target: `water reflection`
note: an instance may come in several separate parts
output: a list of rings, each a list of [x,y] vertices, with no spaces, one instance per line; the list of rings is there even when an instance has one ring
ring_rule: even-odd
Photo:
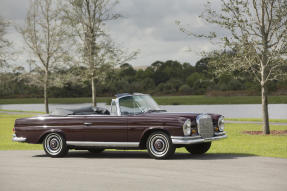
[[[218,113],[223,114],[227,118],[261,118],[261,104],[230,104],[228,105],[162,105],[161,108],[166,110],[170,112],[185,112],[206,113]],[[5,105],[0,105],[0,109],[12,110],[31,111],[44,111],[44,104],[3,104]],[[287,104],[269,104],[269,114],[270,118],[275,119],[287,119]],[[49,104],[50,110],[51,112],[57,108],[77,108],[85,106],[91,106],[91,103],[85,103],[81,104]],[[109,110],[109,106],[104,103],[99,103],[98,106],[103,107],[107,107]]]

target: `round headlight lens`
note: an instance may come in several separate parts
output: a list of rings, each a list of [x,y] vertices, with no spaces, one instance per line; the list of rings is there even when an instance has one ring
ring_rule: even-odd
[[[218,125],[219,131],[224,131],[224,117],[222,116],[220,117],[219,117],[218,121]]]
[[[185,136],[187,136],[191,134],[191,121],[188,119],[184,122],[183,127],[183,132]]]

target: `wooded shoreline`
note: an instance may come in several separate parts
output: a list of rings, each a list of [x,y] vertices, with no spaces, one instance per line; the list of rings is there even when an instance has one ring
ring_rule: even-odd
[[[220,104],[261,104],[261,96],[216,96],[194,95],[189,95],[187,96],[153,96],[157,103],[161,105],[199,105]],[[76,98],[50,98],[49,101],[50,104],[66,104],[87,103],[91,103],[91,97],[78,97]],[[0,104],[24,104],[43,103],[43,98],[9,98],[5,99],[1,98],[0,100]],[[287,96],[269,96],[269,104],[287,104]],[[98,97],[97,102],[110,104],[111,97]]]

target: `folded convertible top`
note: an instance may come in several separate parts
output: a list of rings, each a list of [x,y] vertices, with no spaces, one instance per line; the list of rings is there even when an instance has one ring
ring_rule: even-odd
[[[76,109],[68,109],[58,108],[51,113],[51,115],[61,116],[74,115],[89,115],[96,114],[105,115],[109,115],[110,113],[107,109],[99,107],[94,107],[90,106],[88,107],[84,107]]]

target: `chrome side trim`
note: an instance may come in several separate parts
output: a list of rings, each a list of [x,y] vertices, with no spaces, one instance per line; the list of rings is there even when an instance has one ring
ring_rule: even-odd
[[[188,137],[172,136],[171,135],[172,143],[175,144],[184,144],[182,145],[190,144],[194,144],[198,143],[207,142],[213,141],[225,138],[227,138],[227,136],[225,133],[224,135],[216,136],[208,138],[203,139],[201,136]]]
[[[139,147],[139,142],[95,142],[79,141],[67,141],[66,144],[70,146],[88,146],[101,147],[123,147],[128,148]]]
[[[202,137],[198,135],[199,136],[171,136],[171,139],[177,139],[184,140],[199,139]]]
[[[24,142],[28,139],[27,138],[21,137],[17,137],[16,134],[13,134],[12,139],[12,141],[17,142]]]

